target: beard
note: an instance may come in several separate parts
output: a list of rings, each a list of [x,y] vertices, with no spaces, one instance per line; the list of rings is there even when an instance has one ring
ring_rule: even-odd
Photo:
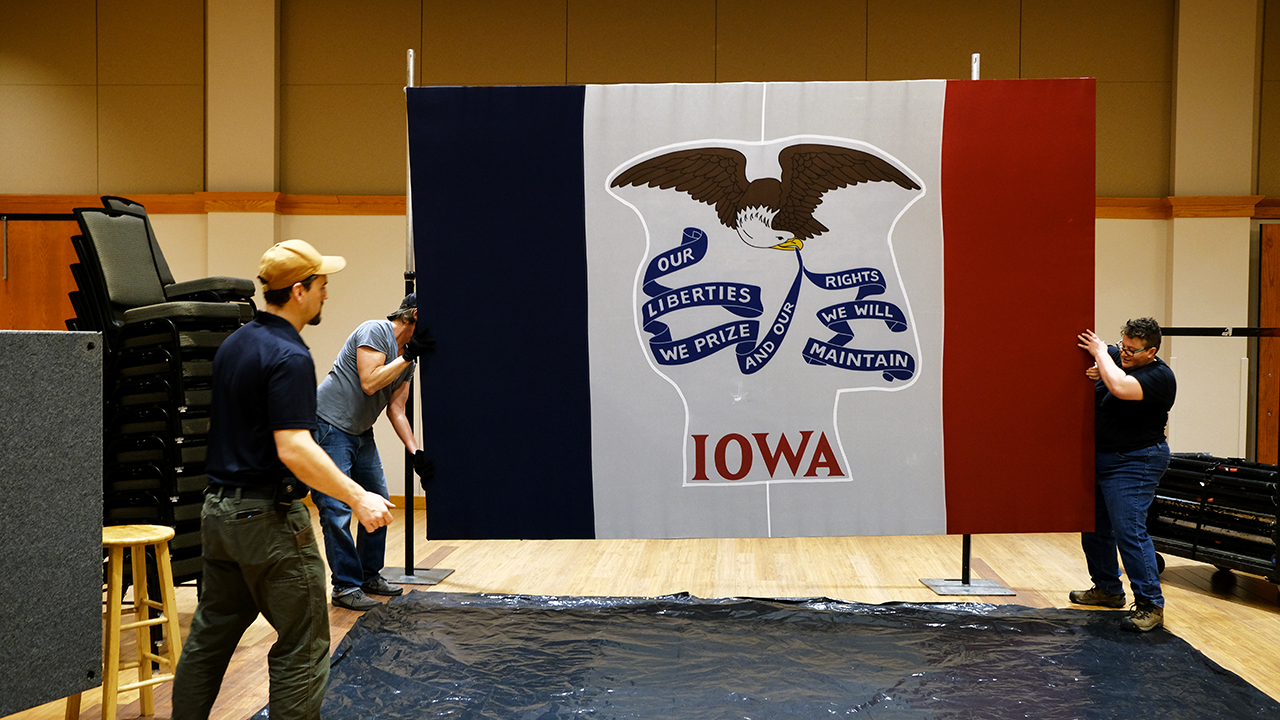
[[[317,311],[316,315],[306,323],[310,326],[318,326],[321,322],[322,316],[321,318],[322,313],[321,311]]]

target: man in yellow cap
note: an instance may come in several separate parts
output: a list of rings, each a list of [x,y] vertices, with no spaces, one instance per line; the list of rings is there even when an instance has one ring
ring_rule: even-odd
[[[319,323],[328,277],[344,268],[344,258],[323,256],[303,240],[285,240],[263,254],[258,275],[263,285],[265,306],[252,321],[231,334],[215,354],[206,469],[210,482],[202,513],[203,572],[202,592],[173,682],[173,719],[208,718],[229,662],[243,633],[261,612],[279,635],[269,654],[270,712],[273,719],[318,718],[328,679],[330,642],[324,570],[307,507],[300,502],[310,487],[347,502],[363,527],[372,532],[391,523],[389,500],[365,490],[340,471],[311,437],[317,426],[314,362],[299,333],[305,325]]]

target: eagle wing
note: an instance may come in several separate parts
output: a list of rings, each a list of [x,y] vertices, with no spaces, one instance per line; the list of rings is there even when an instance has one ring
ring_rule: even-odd
[[[674,189],[687,193],[695,200],[714,206],[721,223],[730,228],[736,228],[737,207],[748,185],[745,174],[746,158],[741,152],[726,148],[709,147],[667,153],[634,165],[617,176],[611,184],[614,188],[632,185]]]
[[[803,144],[786,147],[778,154],[782,172],[782,206],[773,221],[775,227],[788,229],[799,239],[806,240],[828,229],[812,216],[823,195],[828,191],[866,182],[892,182],[908,190],[920,189],[920,185],[886,160],[870,153],[842,147],[818,144]]]

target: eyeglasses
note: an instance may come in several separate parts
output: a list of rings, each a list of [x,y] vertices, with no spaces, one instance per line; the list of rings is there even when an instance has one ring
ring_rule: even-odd
[[[1152,348],[1146,347],[1139,349],[1131,349],[1123,344],[1125,343],[1121,342],[1116,344],[1122,355],[1131,357],[1144,352]]]

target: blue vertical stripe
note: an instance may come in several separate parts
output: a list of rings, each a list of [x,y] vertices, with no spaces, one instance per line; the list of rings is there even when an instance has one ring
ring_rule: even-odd
[[[407,88],[413,214],[420,327],[430,327],[438,348],[422,365],[423,446],[436,465],[436,478],[427,493],[428,533],[432,539],[503,538],[593,538],[586,260],[583,196],[583,86],[562,87]]]

